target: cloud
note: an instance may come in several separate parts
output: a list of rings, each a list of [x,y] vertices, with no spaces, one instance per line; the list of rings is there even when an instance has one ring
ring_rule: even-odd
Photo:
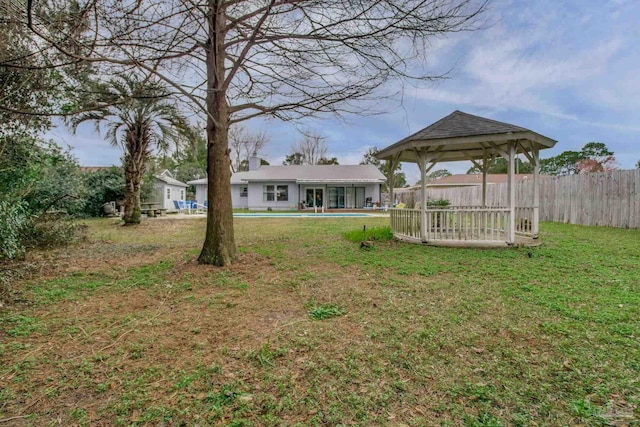
[[[635,112],[640,108],[640,97],[628,95],[640,93],[640,75],[636,71],[640,66],[640,59],[637,54],[640,31],[635,24],[640,17],[640,3],[634,2],[601,3],[595,2],[588,7],[574,8],[563,3],[542,1],[532,3],[498,1],[495,11],[497,25],[473,35],[472,40],[467,41],[465,55],[457,72],[457,78],[442,82],[434,87],[418,89],[416,95],[424,104],[436,102],[474,110],[489,111],[489,115],[510,116],[515,112],[530,113],[612,131],[640,132]],[[449,52],[451,56],[460,52]]]
[[[463,68],[464,82],[454,81],[442,83],[442,88],[420,89],[417,94],[420,99],[504,109],[522,109],[543,114],[550,114],[560,117],[571,117],[564,110],[561,104],[548,95],[554,90],[582,90],[584,83],[589,84],[595,78],[608,75],[606,65],[622,46],[622,42],[617,39],[603,41],[588,52],[571,54],[561,49],[553,51],[541,49],[535,37],[517,37],[507,38],[502,31],[487,39],[472,51]]]

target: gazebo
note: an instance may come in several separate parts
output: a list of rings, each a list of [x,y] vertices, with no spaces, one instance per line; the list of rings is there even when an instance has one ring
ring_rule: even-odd
[[[441,245],[445,244],[471,246],[477,245],[504,246],[518,243],[535,244],[538,238],[539,208],[539,150],[553,147],[556,141],[525,128],[469,114],[459,111],[454,112],[429,126],[379,151],[375,157],[392,163],[388,173],[392,173],[400,162],[417,163],[421,174],[421,200],[420,209],[390,209],[392,232],[400,239],[428,244]],[[426,189],[427,174],[438,162],[470,161],[483,173],[482,206],[462,206],[428,207]],[[508,190],[506,206],[487,206],[487,172],[493,159],[500,155],[508,161]],[[532,200],[516,202],[515,173],[516,157],[522,153],[534,166]],[[390,189],[390,200],[394,200],[392,187]]]

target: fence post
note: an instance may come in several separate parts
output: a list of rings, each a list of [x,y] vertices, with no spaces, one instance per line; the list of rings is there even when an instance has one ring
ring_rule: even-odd
[[[539,184],[540,186],[539,173],[540,168],[539,153],[539,148],[533,148],[532,153],[534,162],[533,191],[533,204],[532,225],[531,230],[533,239],[537,239],[539,234],[539,217],[540,195]]]

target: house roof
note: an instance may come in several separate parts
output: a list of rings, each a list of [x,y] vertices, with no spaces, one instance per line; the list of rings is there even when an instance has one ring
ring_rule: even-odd
[[[166,170],[161,173],[157,175],[154,175],[155,178],[169,185],[179,186],[183,187],[187,187],[188,185],[184,183],[173,178],[167,170]]]
[[[337,183],[341,182],[364,183],[381,183],[386,180],[383,174],[373,165],[298,165],[276,166],[265,165],[256,170],[234,173],[231,179],[231,184],[239,184],[248,182],[285,181],[291,181],[299,183]],[[189,181],[188,184],[206,184],[208,179],[204,178],[199,180]]]
[[[244,179],[249,172],[245,171],[246,172],[237,172],[232,174],[231,179],[231,184],[242,184],[248,182]],[[188,181],[187,182],[188,185],[206,185],[208,182],[208,178],[206,177],[200,179]]]
[[[249,176],[244,179],[248,181],[272,181],[276,180],[289,181],[295,181],[300,183],[309,182],[385,182],[385,177],[376,166],[372,165],[292,165],[290,166],[262,166],[258,169],[248,172]]]
[[[246,179],[250,172],[248,171],[245,171],[241,172],[237,172],[232,174],[231,179],[231,184],[242,184],[247,182]],[[206,184],[206,177],[204,183]]]
[[[418,151],[429,154],[433,160],[444,162],[449,161],[456,161],[482,158],[486,149],[493,154],[499,150],[505,151],[507,143],[515,140],[521,144],[517,148],[517,152],[521,152],[534,146],[539,149],[550,148],[554,146],[556,141],[525,128],[518,126],[466,113],[457,110],[452,113],[423,129],[379,151],[376,157],[382,159],[390,160],[395,158],[400,161],[418,162]]]
[[[187,184],[190,185],[207,184],[207,179],[206,177],[200,179],[187,181]]]

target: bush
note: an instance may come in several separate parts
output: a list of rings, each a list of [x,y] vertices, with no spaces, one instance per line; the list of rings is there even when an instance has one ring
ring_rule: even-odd
[[[102,206],[106,203],[113,201],[119,201],[124,199],[126,186],[123,168],[114,166],[108,169],[99,170],[94,172],[88,172],[84,174],[83,179],[86,194],[84,203],[83,212],[85,215],[95,217],[103,215]]]
[[[75,214],[80,213],[84,204],[84,188],[78,164],[71,154],[53,142],[40,140],[34,132],[14,127],[10,124],[0,123],[0,299],[9,300],[11,282],[20,275],[21,267],[15,260],[24,257],[27,247],[49,247],[67,244],[74,239],[79,228],[66,213]],[[54,216],[48,214],[51,210],[59,213]]]
[[[30,248],[50,248],[64,246],[84,237],[86,233],[86,226],[79,224],[75,219],[70,216],[62,214],[63,215],[46,215],[33,222],[26,232],[23,233],[22,240],[25,247]]]
[[[26,202],[20,201],[0,200],[0,259],[13,259],[22,257],[24,254],[24,248],[21,237],[26,229],[29,219]]]
[[[29,219],[26,202],[20,201],[0,200],[0,306],[2,301],[8,301],[10,293],[10,285],[17,273],[9,261],[24,257],[25,249],[23,242],[23,237],[24,231],[28,229],[28,225]]]
[[[445,199],[439,199],[435,200],[429,199],[427,201],[427,207],[446,207],[450,205],[450,201]]]
[[[84,205],[84,187],[79,166],[75,158],[67,151],[62,149],[52,141],[44,142],[40,141],[32,148],[35,154],[31,162],[32,171],[36,173],[26,188],[22,190],[21,197],[28,202],[30,212],[37,216],[44,212],[51,210],[63,210],[72,215],[81,213]]]
[[[15,259],[23,256],[26,247],[36,247],[42,244],[47,247],[68,243],[77,229],[70,221],[67,213],[79,213],[83,204],[83,188],[78,164],[72,156],[52,142],[46,142],[24,134],[20,134],[0,139],[0,214],[0,259]],[[46,212],[53,211],[60,213],[52,216]]]

